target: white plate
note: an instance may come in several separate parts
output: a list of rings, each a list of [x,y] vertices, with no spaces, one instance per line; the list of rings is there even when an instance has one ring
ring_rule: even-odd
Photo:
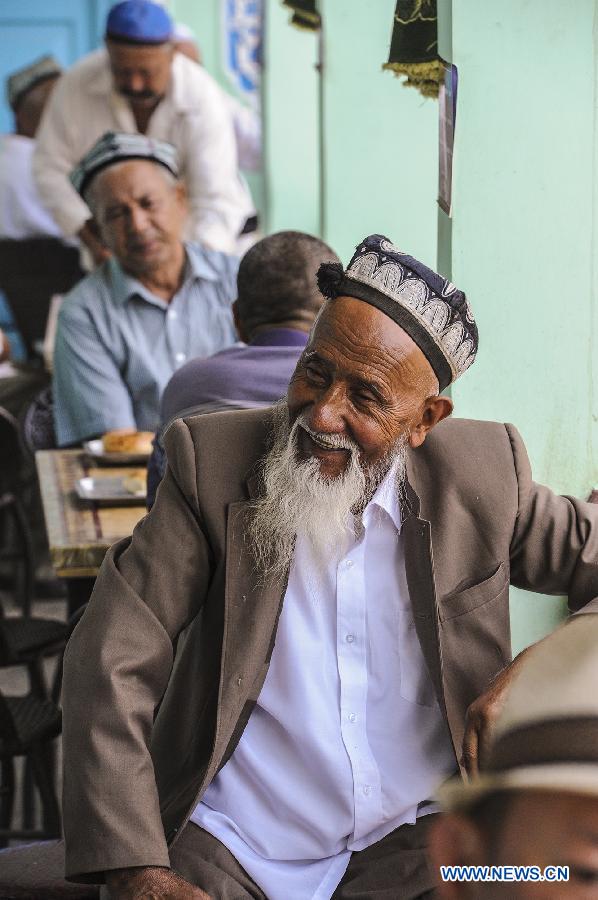
[[[76,482],[75,489],[78,497],[83,500],[96,502],[100,505],[145,505],[147,493],[145,488],[133,494],[125,485],[126,476],[115,476],[101,478],[83,477]]]
[[[112,464],[116,465],[145,463],[149,460],[150,453],[136,452],[114,452],[106,453],[103,448],[103,443],[102,439],[96,439],[83,442],[83,447],[86,453],[96,461],[101,464]]]

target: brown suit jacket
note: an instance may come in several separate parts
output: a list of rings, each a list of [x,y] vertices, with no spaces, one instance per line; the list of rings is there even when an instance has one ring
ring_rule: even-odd
[[[98,873],[123,866],[169,865],[168,848],[208,784],[233,751],[262,687],[272,652],[285,586],[282,582],[258,588],[244,536],[249,499],[259,486],[245,476],[267,447],[267,410],[214,413],[175,422],[166,438],[169,467],[152,511],[136,528],[132,538],[117,543],[105,558],[89,607],[67,647],[64,683],[64,822],[68,876],[73,880],[100,880]],[[508,583],[534,591],[567,595],[574,611],[598,597],[598,508],[533,483],[525,448],[515,428],[501,424],[449,419],[432,430],[423,446],[409,455],[407,502],[403,511],[407,577],[417,634],[454,742],[457,766],[466,709],[510,659]]]

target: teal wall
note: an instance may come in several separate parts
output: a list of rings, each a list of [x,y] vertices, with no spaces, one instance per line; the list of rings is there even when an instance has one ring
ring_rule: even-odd
[[[437,130],[438,105],[436,100],[424,98],[381,67],[387,61],[396,0],[320,0],[319,6],[324,20],[323,93],[324,236],[346,262],[363,235],[374,232],[385,233],[402,248],[434,266],[436,258],[436,212],[438,143]]]
[[[324,23],[323,36],[289,26],[290,12],[279,0],[264,0],[265,28],[262,96],[264,119],[264,174],[257,193],[266,233],[292,227],[321,235],[347,260],[357,242],[368,232],[383,231],[407,250],[433,265],[436,259],[437,103],[402,85],[401,81],[381,67],[387,59],[396,0],[319,0]],[[222,66],[221,0],[172,0],[169,6],[177,19],[189,25],[197,34],[208,70],[226,87],[226,76]]]
[[[441,54],[459,67],[459,91],[454,160],[452,219],[437,208],[438,106],[380,69],[388,54],[395,0],[318,0],[324,23],[321,48],[318,35],[293,29],[280,0],[264,0],[266,22],[263,85],[265,165],[263,210],[266,232],[291,227],[321,234],[347,260],[356,242],[369,231],[385,231],[400,246],[443,271],[468,292],[480,326],[481,344],[478,362],[453,389],[457,415],[514,422],[525,438],[536,478],[558,491],[584,497],[597,482],[598,365],[592,351],[597,341],[596,293],[598,286],[595,214],[598,210],[596,111],[597,58],[594,25],[597,0],[575,0],[575,15],[558,0],[500,0],[439,0]],[[208,69],[226,83],[221,65],[220,0],[172,0],[171,9],[198,33]],[[563,615],[564,601],[512,591],[513,648],[518,649],[550,630]]]
[[[221,0],[171,0],[166,5],[176,21],[181,22],[189,26],[194,32],[201,48],[204,65],[213,77],[226,89],[235,92],[227,78],[223,65],[223,46],[221,34]]]
[[[596,55],[593,0],[576,0],[574,14],[558,0],[505,0],[493,4],[470,0],[452,0],[452,54],[460,74],[453,179],[452,235],[442,222],[443,241],[452,237],[451,263],[453,281],[467,291],[480,327],[480,351],[475,366],[453,389],[456,415],[515,422],[525,439],[536,478],[556,490],[585,498],[598,479],[597,440],[598,419],[596,353],[596,210]],[[514,647],[520,648],[552,628],[563,614],[563,601],[513,591],[512,604]],[[447,2],[440,6],[446,16]]]
[[[264,138],[266,214],[266,231],[272,232],[284,229],[294,229],[319,234],[321,217],[320,192],[320,127],[318,57],[318,34],[289,26],[290,11],[282,7],[280,0],[265,0],[264,66],[262,92],[264,116]]]

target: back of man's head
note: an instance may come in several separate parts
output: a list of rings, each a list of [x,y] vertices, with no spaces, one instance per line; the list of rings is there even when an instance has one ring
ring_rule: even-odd
[[[256,330],[268,327],[292,327],[309,331],[324,299],[317,286],[316,274],[321,262],[338,261],[338,256],[327,244],[312,235],[295,231],[281,231],[263,239],[250,248],[241,261],[237,278],[238,295],[237,304],[238,323],[245,339],[249,339]]]

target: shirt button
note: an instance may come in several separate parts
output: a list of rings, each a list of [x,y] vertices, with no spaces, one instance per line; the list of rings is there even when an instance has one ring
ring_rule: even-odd
[[[349,713],[348,716],[348,720],[352,723],[354,723],[355,722],[357,717],[355,713]]]
[[[363,790],[363,794],[366,796],[370,795],[371,791],[371,786],[369,785],[364,785]]]
[[[180,363],[185,361],[186,357],[185,353],[180,352],[175,354],[175,360]]]
[[[352,634],[350,633],[348,634],[347,634],[345,639],[347,643],[351,643],[354,642],[355,638],[356,637]]]
[[[178,314],[176,310],[172,309],[171,308],[168,312],[169,319],[170,318],[174,320],[178,318]]]
[[[347,560],[345,564],[346,568],[351,568],[353,565],[353,561],[349,559],[350,560]]]

